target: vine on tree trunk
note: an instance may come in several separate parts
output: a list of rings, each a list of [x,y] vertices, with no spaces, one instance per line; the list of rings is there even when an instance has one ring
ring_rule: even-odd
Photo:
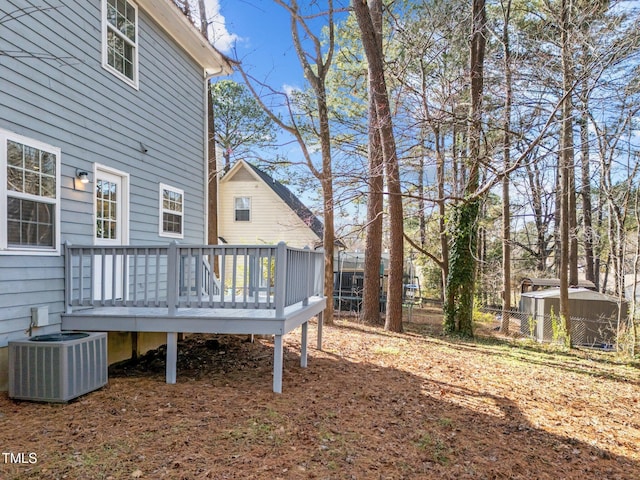
[[[476,227],[480,201],[476,199],[461,204],[455,207],[453,213],[453,223],[456,227],[455,231],[451,232],[452,246],[450,254],[450,267],[448,276],[444,323],[444,333],[455,333],[469,337],[473,337],[473,324],[472,326],[475,270],[475,261],[474,257],[477,243],[477,231]]]

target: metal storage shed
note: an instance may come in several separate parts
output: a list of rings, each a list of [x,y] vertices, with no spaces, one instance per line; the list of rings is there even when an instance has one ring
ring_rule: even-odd
[[[615,297],[583,288],[569,288],[569,307],[571,315],[571,333],[574,345],[608,345],[614,343],[618,318],[619,300]],[[535,339],[540,342],[553,342],[552,313],[558,317],[559,311],[560,288],[542,290],[522,293],[519,305],[519,311],[523,313],[521,324],[521,332],[527,334],[532,333]],[[622,320],[626,319],[627,313],[627,301],[622,301]]]
[[[553,288],[559,288],[560,284],[560,280],[557,278],[542,278],[526,277],[521,280],[521,293]],[[586,280],[579,280],[577,286],[578,287],[582,287],[590,290],[597,291],[597,287],[593,282]]]

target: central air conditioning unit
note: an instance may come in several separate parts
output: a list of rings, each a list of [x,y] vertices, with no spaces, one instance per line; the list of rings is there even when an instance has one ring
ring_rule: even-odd
[[[28,339],[9,342],[9,397],[16,399],[49,402],[65,402],[106,385],[108,372],[107,353],[107,333],[90,333],[64,332],[55,334],[38,336]]]

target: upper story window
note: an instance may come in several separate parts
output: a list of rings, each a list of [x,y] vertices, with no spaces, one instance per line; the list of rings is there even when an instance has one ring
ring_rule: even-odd
[[[183,230],[184,206],[184,191],[179,189],[162,184],[160,184],[160,228],[159,232],[160,236],[165,236],[177,238],[183,238],[184,234]]]
[[[251,203],[251,197],[235,197],[234,201],[235,207],[235,221],[250,221]]]
[[[0,229],[0,253],[58,254],[59,250],[60,178],[60,149],[0,129],[0,220],[4,224]]]
[[[137,6],[128,0],[103,0],[102,8],[103,22],[103,66],[114,74],[133,86],[137,88],[138,84],[138,21]]]

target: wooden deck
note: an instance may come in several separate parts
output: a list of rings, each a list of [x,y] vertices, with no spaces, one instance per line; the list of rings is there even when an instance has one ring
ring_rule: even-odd
[[[283,244],[276,246],[181,246],[174,244],[168,247],[120,247],[66,246],[66,311],[62,316],[62,330],[146,332],[167,332],[167,383],[176,383],[177,345],[178,333],[259,334],[274,335],[273,390],[279,394],[282,390],[283,350],[282,336],[301,326],[301,367],[307,366],[308,321],[315,316],[318,320],[317,349],[322,347],[322,313],[327,305],[323,290],[323,253],[306,249],[293,249]],[[215,275],[213,265],[217,265],[220,274]]]

